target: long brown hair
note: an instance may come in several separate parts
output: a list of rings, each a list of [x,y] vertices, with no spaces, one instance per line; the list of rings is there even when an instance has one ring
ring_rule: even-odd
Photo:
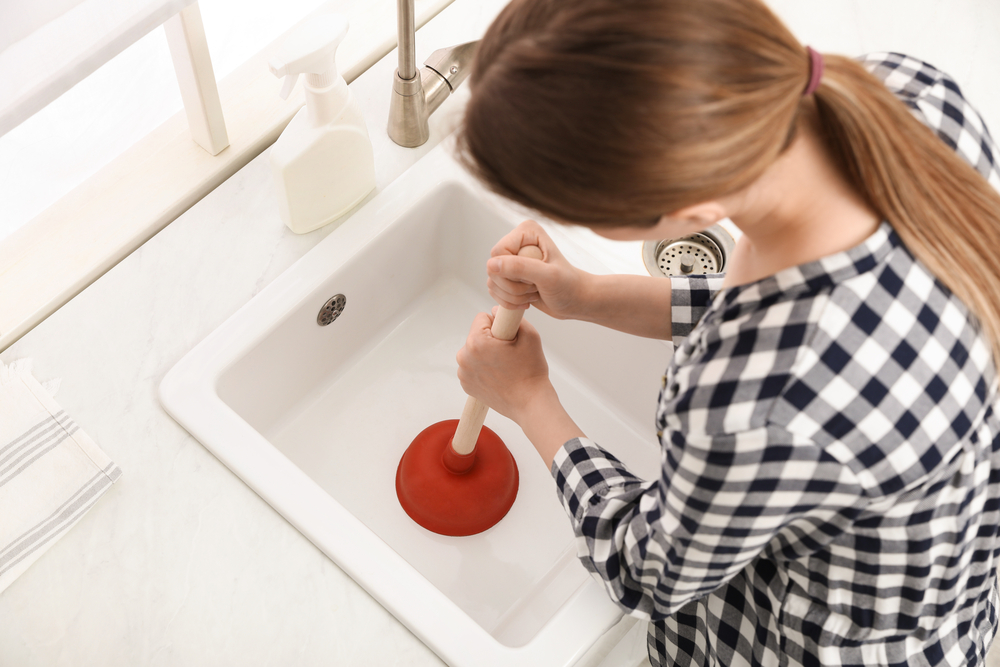
[[[750,0],[513,0],[493,23],[481,43],[470,82],[472,93],[459,136],[459,156],[468,168],[495,191],[555,219],[593,226],[653,224],[665,213],[735,193],[750,185],[773,163],[793,138],[811,68],[807,51],[761,0]],[[822,135],[850,181],[876,211],[892,225],[909,250],[971,309],[991,342],[995,359],[1000,359],[1000,270],[993,255],[1000,246],[1000,196],[986,180],[914,117],[879,80],[850,58],[825,54],[825,73],[814,97]]]

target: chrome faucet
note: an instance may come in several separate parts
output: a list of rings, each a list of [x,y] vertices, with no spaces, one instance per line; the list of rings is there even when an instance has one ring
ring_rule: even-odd
[[[395,72],[388,124],[388,134],[395,143],[405,147],[416,147],[425,143],[429,137],[428,118],[468,75],[478,46],[478,40],[434,51],[419,72],[416,66],[414,0],[397,0],[398,38],[398,68]]]

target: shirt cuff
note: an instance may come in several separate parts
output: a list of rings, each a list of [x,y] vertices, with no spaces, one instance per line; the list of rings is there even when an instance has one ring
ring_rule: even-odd
[[[643,483],[640,479],[627,470],[622,462],[591,440],[586,438],[574,438],[563,445],[555,454],[550,472],[554,476],[563,506],[577,525],[581,522],[590,506],[600,504],[611,488],[620,488],[630,483]]]

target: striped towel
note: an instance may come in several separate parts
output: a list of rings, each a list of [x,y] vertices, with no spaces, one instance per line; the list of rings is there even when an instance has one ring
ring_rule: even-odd
[[[121,470],[74,422],[53,399],[54,388],[50,383],[48,392],[31,375],[31,359],[21,359],[6,366],[0,361],[0,593],[82,517],[121,475]]]

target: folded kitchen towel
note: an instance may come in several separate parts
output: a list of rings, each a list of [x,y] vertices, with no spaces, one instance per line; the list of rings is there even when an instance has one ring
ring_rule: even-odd
[[[6,366],[0,361],[0,593],[85,514],[122,474],[120,469],[78,426],[54,400],[50,394],[31,375],[31,359],[20,359]]]

